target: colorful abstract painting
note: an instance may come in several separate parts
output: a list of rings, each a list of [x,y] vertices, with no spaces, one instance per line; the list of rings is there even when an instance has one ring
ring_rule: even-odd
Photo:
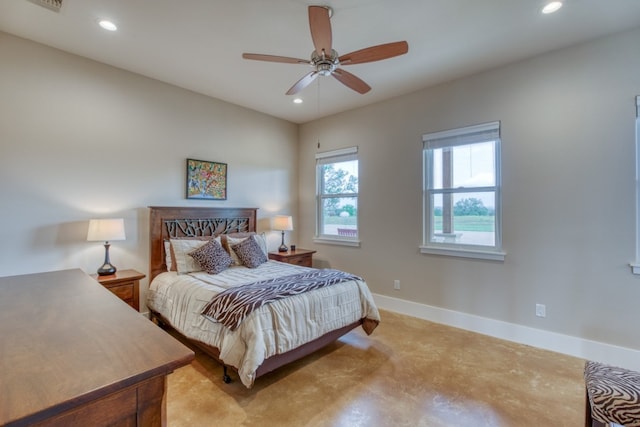
[[[223,163],[214,162],[190,159],[187,159],[187,199],[196,199],[227,200],[227,164]]]

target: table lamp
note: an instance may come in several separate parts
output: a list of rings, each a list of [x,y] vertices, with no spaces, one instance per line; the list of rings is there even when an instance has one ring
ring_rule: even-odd
[[[281,244],[278,249],[278,252],[287,252],[289,248],[285,245],[284,238],[284,232],[287,231],[293,230],[292,223],[292,217],[284,215],[278,215],[272,218],[272,229],[279,230],[282,232],[282,240]]]
[[[116,219],[91,219],[89,222],[89,226],[87,236],[87,241],[104,241],[105,253],[104,263],[97,271],[99,276],[116,274],[117,268],[110,263],[109,252],[110,245],[108,241],[125,240],[125,235],[124,222],[122,218]]]

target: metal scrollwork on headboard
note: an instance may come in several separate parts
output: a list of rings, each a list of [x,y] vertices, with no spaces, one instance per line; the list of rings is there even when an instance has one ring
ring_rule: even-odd
[[[217,236],[217,235],[239,232],[249,232],[250,218],[209,218],[207,219],[180,219],[164,220],[168,238],[180,237]]]

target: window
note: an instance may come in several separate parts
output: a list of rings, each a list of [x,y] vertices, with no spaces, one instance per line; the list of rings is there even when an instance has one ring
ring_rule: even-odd
[[[316,154],[316,181],[317,185],[316,200],[317,213],[316,218],[316,242],[332,243],[359,246],[358,233],[358,168],[357,147],[348,148]]]
[[[499,260],[504,260],[501,244],[500,140],[500,122],[494,122],[423,135],[423,207],[424,227],[422,253],[427,253]]]

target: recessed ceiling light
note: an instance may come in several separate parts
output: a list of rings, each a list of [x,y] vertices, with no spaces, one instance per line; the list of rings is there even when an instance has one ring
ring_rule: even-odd
[[[115,31],[117,30],[117,26],[112,22],[108,20],[101,20],[97,23],[104,29],[110,31]]]
[[[543,7],[542,12],[544,14],[548,14],[553,13],[560,9],[563,5],[561,1],[552,1],[548,3]]]
[[[299,104],[303,103],[303,100],[300,98],[295,98],[293,101],[294,103]]]

